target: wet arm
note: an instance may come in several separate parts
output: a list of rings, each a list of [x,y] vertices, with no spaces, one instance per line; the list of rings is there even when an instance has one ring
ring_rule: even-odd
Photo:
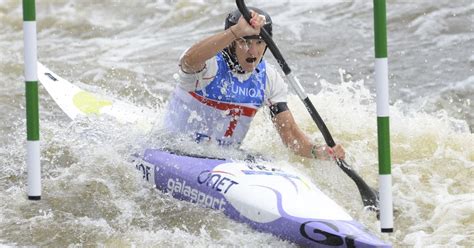
[[[264,25],[265,21],[264,17],[256,14],[255,12],[251,11],[252,18],[250,22],[255,24],[250,25],[242,16],[236,25],[232,26],[228,29],[211,36],[195,44],[185,53],[180,62],[183,71],[189,73],[195,73],[204,69],[206,61],[216,55],[220,51],[231,44],[236,39],[249,35],[255,35],[260,33],[260,28]]]
[[[272,119],[273,122],[276,127],[279,134],[284,144],[294,152],[299,155],[305,157],[312,158],[316,158],[325,160],[329,159],[333,156],[344,159],[345,155],[344,147],[338,144],[332,149],[325,145],[317,145],[313,144],[310,140],[301,130],[296,123],[293,116],[289,110],[276,114]]]
[[[183,71],[189,73],[195,73],[201,71],[204,67],[207,60],[215,56],[218,52],[222,50],[226,47],[237,38],[237,33],[233,30],[234,26],[226,30],[218,33],[198,42],[188,49],[184,55],[181,59],[181,66]]]
[[[272,120],[284,144],[298,155],[306,157],[313,158],[311,151],[313,147],[312,143],[309,139],[301,130],[297,125],[291,112],[287,110],[276,115]]]

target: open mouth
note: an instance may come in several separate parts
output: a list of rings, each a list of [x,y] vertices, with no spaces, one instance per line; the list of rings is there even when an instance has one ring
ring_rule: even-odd
[[[252,58],[250,57],[246,59],[247,64],[248,63],[252,63],[256,62],[257,58],[253,57]]]

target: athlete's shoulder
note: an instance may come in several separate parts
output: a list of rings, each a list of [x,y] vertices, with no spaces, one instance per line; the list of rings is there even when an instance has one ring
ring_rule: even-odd
[[[279,83],[277,84],[284,82],[284,81],[278,69],[272,64],[267,61],[265,61],[266,68],[265,68],[268,80],[271,82],[269,83]]]
[[[271,105],[277,102],[287,102],[287,96],[288,92],[287,85],[284,80],[280,73],[279,69],[270,63],[266,62],[267,85],[266,86],[266,104]]]
[[[267,61],[265,61],[265,67],[267,75],[274,77],[279,76],[277,77],[281,77],[281,75],[279,73],[278,68],[277,68],[272,64]]]
[[[215,56],[205,62],[204,68],[200,72],[192,73],[188,73],[182,70],[181,65],[179,70],[175,78],[177,79],[178,83],[181,87],[187,91],[191,91],[200,90],[204,88],[212,82],[216,75],[218,68],[218,64]]]

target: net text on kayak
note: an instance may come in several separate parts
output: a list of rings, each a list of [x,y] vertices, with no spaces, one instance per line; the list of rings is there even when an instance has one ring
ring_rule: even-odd
[[[226,205],[225,198],[221,197],[215,197],[209,194],[207,194],[191,186],[189,186],[185,180],[181,180],[177,178],[174,179],[170,178],[167,183],[167,188],[170,193],[174,195],[179,194],[184,197],[189,198],[190,202],[205,206],[211,208],[221,210],[225,210],[224,206]],[[239,183],[226,177],[222,176],[218,174],[213,174],[209,171],[204,171],[200,173],[196,181],[201,185],[203,185],[223,194],[227,193],[228,190],[234,185]]]

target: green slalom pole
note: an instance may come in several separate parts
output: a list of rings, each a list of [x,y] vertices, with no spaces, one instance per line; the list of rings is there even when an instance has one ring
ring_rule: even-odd
[[[389,98],[388,75],[387,46],[386,13],[386,7],[385,0],[374,0],[374,26],[375,48],[375,75],[376,87],[377,109],[378,148],[379,168],[379,185],[380,207],[380,214],[381,232],[393,232],[393,213],[392,190],[391,162],[390,147],[389,114]]]
[[[27,137],[27,155],[26,160],[28,177],[27,181],[28,191],[28,199],[33,200],[41,200],[41,172],[40,157],[39,124],[38,90],[37,63],[37,44],[35,0],[23,0],[23,16],[24,46],[24,70],[26,93],[26,115]]]

